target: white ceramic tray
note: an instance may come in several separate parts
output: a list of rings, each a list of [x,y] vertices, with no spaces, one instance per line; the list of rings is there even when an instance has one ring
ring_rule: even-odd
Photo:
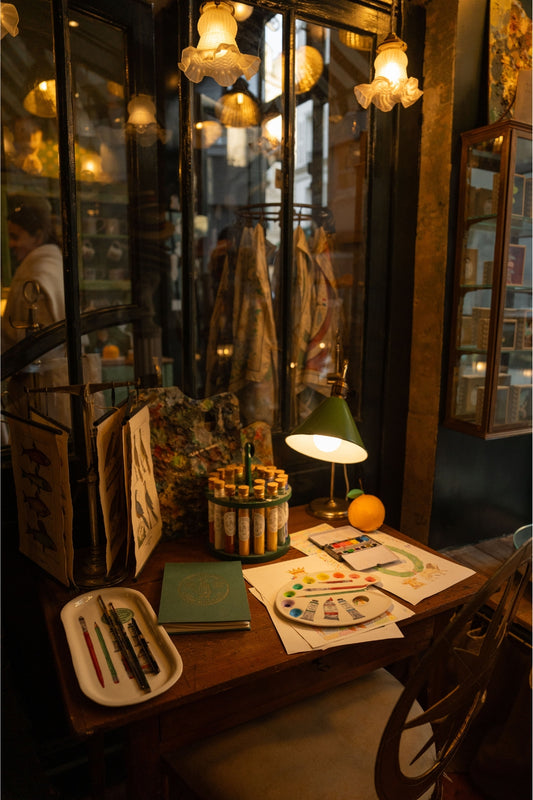
[[[391,598],[370,587],[375,578],[369,578],[342,568],[299,575],[289,582],[283,585],[276,596],[275,607],[280,614],[291,622],[296,622],[318,627],[340,627],[360,624],[376,618],[387,611],[392,605]]]
[[[114,587],[93,590],[75,598],[63,607],[61,614],[77,678],[84,694],[97,703],[107,706],[118,706],[142,703],[164,692],[178,680],[183,670],[182,659],[166,631],[159,625],[153,608],[139,591],[126,588]],[[128,676],[120,654],[116,649],[109,627],[103,619],[103,615],[97,596],[101,596],[106,606],[112,602],[129,636],[128,622],[133,615],[160,669],[157,674],[144,671],[151,691],[142,690],[134,678]],[[80,617],[84,618],[89,636],[101,671],[104,685],[99,680],[80,621]],[[94,624],[97,624],[118,679],[114,681]],[[139,656],[139,650],[131,638],[135,653]]]

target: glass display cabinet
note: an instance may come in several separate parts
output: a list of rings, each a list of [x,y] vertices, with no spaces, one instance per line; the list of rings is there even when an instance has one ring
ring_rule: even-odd
[[[521,434],[531,430],[532,414],[532,307],[531,303],[532,281],[532,186],[531,175],[532,163],[531,126],[511,119],[465,133],[462,137],[462,150],[453,314],[447,405],[445,423],[449,427],[486,439]]]

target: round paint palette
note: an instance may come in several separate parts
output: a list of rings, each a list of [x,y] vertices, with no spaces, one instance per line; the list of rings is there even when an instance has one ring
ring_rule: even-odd
[[[387,611],[392,605],[391,599],[379,592],[368,591],[377,581],[376,577],[362,575],[356,572],[335,569],[303,574],[295,577],[281,588],[276,596],[275,607],[281,615],[291,621],[321,627],[339,627],[359,624],[374,619]]]

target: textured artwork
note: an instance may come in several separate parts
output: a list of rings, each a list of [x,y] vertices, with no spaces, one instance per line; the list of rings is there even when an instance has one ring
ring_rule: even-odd
[[[518,71],[532,68],[532,22],[521,3],[516,0],[491,0],[489,42],[489,123],[495,122],[506,115],[511,107],[515,97]]]

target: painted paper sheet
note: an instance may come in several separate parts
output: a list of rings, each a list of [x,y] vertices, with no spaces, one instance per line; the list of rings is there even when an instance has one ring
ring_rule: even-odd
[[[413,614],[410,610],[393,601],[392,608],[386,614],[365,624],[349,626],[342,628],[329,628],[305,626],[290,622],[280,616],[274,607],[276,597],[280,588],[299,573],[314,573],[327,567],[333,570],[338,569],[338,563],[321,551],[316,555],[244,570],[245,579],[254,587],[254,595],[263,602],[268,611],[288,654],[315,649],[325,649],[333,646],[392,638],[402,638],[403,635],[395,623]]]
[[[70,489],[68,457],[68,432],[63,429],[50,427],[11,417],[9,421],[11,440],[12,462],[17,500],[20,551],[65,585],[73,581],[72,508]]]
[[[474,570],[462,566],[454,562],[395,538],[389,534],[381,532],[375,532],[372,537],[384,544],[397,555],[400,561],[392,564],[378,567],[374,570],[374,574],[379,574],[384,589],[414,605],[424,599],[440,592],[474,574]]]
[[[386,546],[398,557],[398,561],[364,573],[379,575],[380,584],[385,590],[414,605],[424,599],[440,592],[472,575],[474,571],[449,560],[410,544],[382,531],[372,532],[372,537]],[[309,541],[309,534],[335,529],[324,522],[323,525],[291,535],[291,545],[297,549],[310,555],[328,558],[319,548]]]
[[[123,425],[124,468],[127,491],[128,510],[133,538],[135,561],[135,576],[137,576],[161,537],[162,526],[159,502],[154,476],[150,440],[150,423],[148,407],[144,406]]]
[[[122,427],[126,411],[126,403],[98,423],[96,429],[96,446],[98,459],[99,491],[106,541],[106,568],[109,572],[122,546],[127,543],[128,529],[128,521],[124,475],[124,464],[122,442]]]

